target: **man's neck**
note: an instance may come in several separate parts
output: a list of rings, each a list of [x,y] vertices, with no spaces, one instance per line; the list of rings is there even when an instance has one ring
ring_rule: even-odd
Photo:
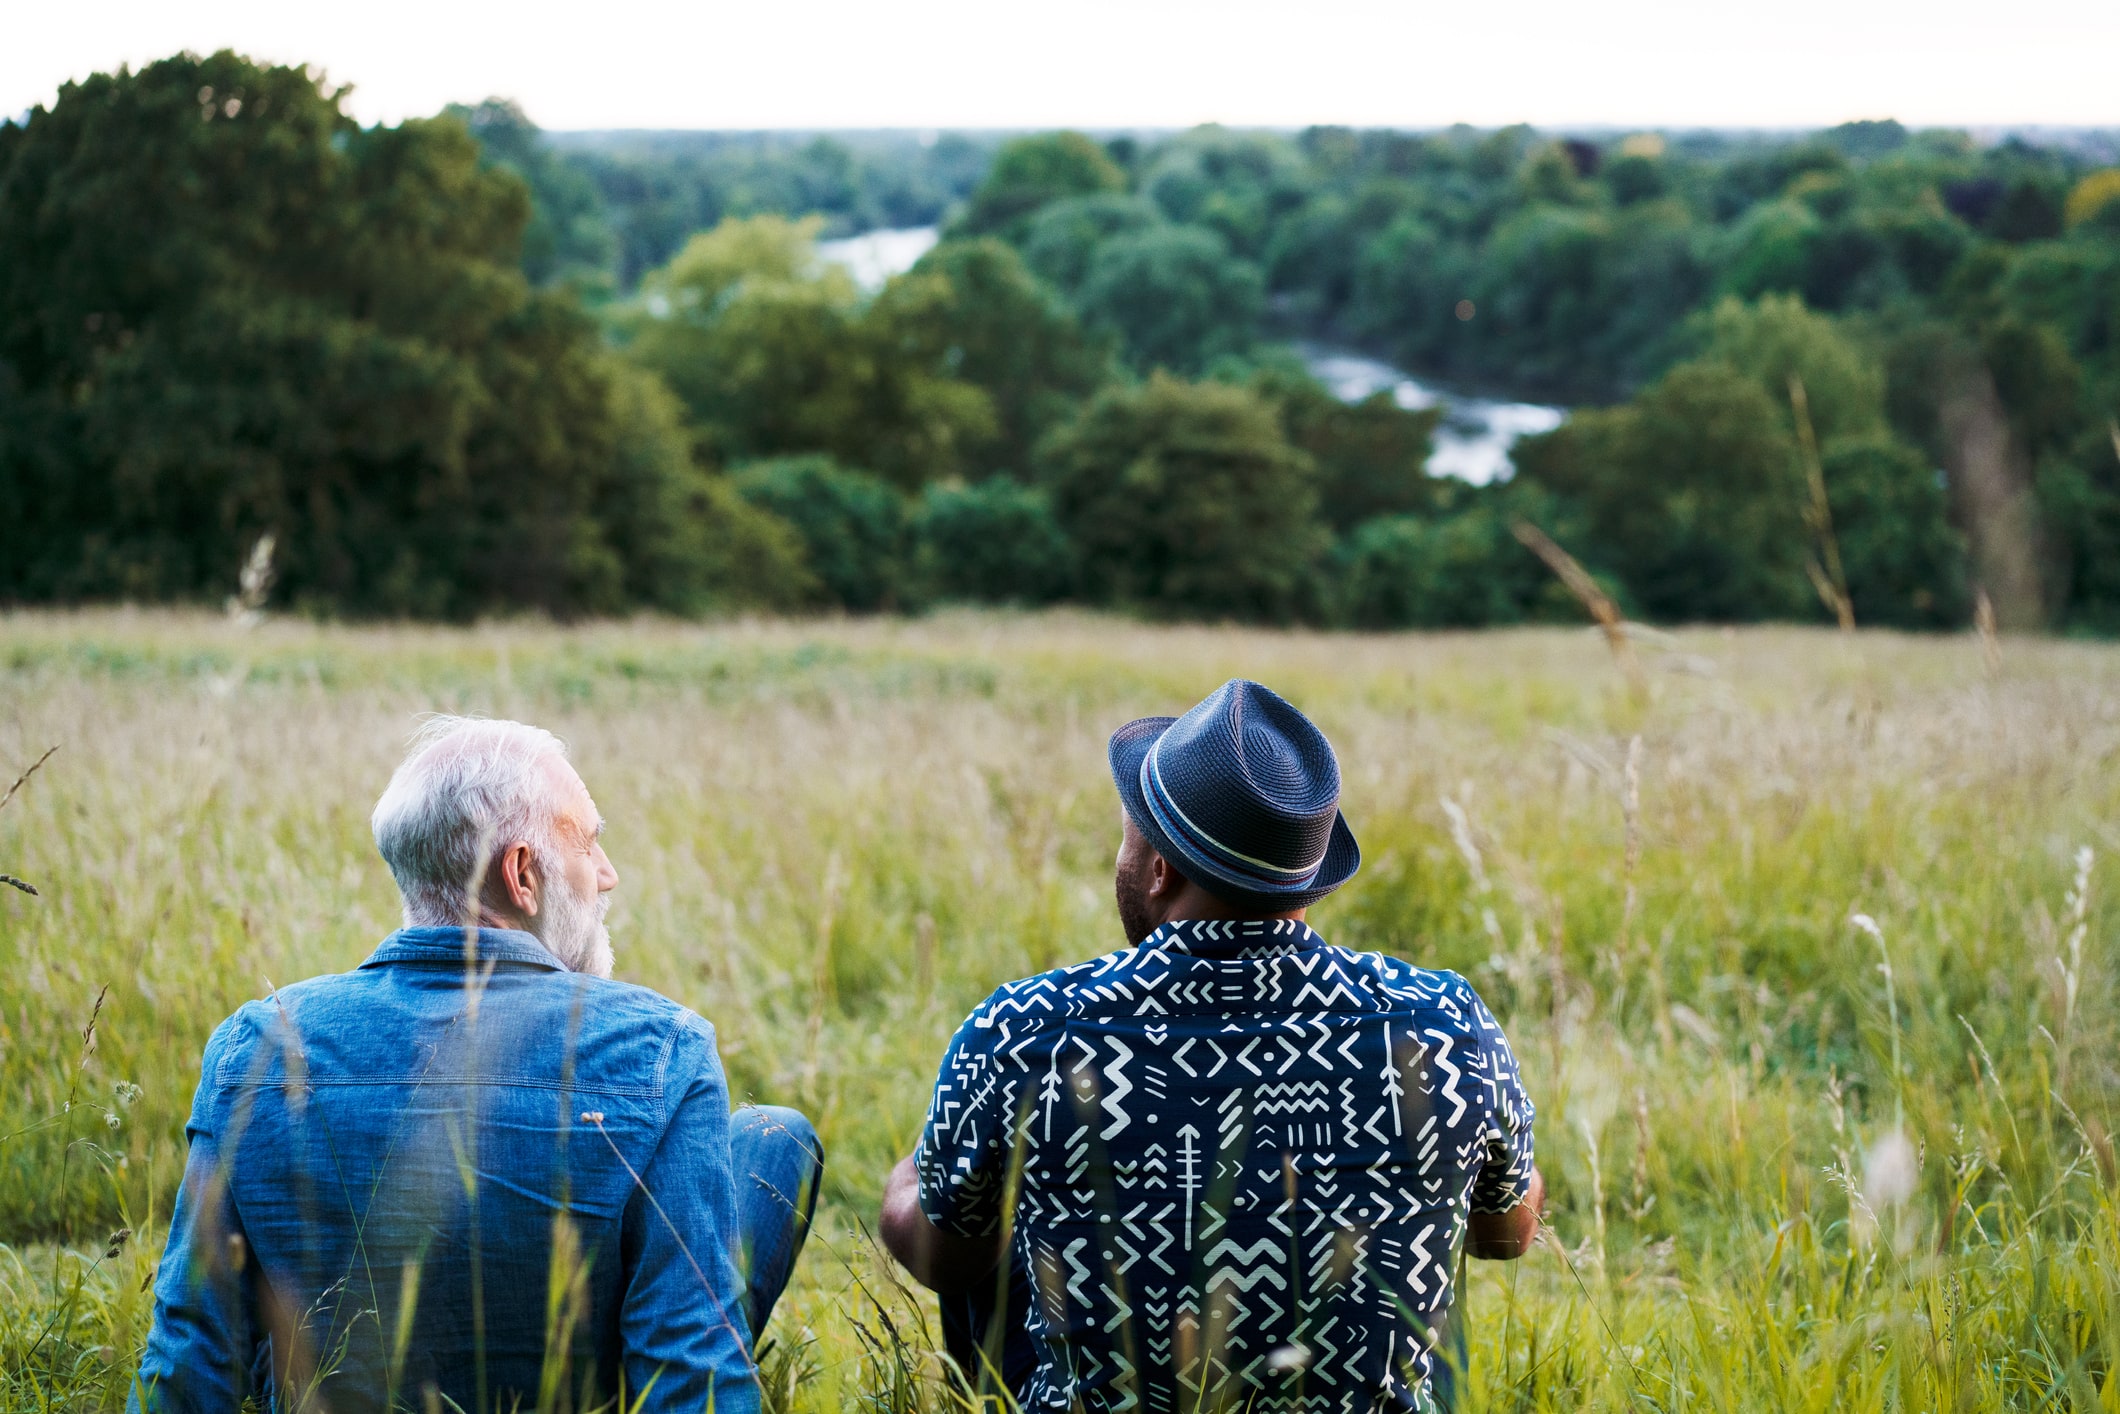
[[[1189,886],[1182,893],[1172,899],[1159,920],[1159,926],[1186,921],[1305,921],[1308,907],[1279,912],[1263,913],[1239,908],[1195,886]]]
[[[482,903],[475,923],[478,928],[486,930],[501,930],[531,932],[528,920],[508,910],[501,909]]]

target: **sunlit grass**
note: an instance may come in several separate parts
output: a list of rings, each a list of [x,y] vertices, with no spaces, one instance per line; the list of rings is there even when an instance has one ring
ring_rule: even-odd
[[[774,1385],[791,1408],[940,1406],[930,1338],[864,1231],[888,1165],[911,1146],[946,1035],[994,983],[1115,946],[1108,878],[1117,825],[1102,743],[1130,715],[1179,709],[1231,674],[1265,679],[1312,712],[1340,747],[1364,873],[1312,916],[1329,939],[1465,971],[1507,1021],[1535,1099],[1554,1230],[1526,1262],[1470,1272],[1471,1408],[2111,1409],[2120,1398],[2120,1207],[2115,1206],[2113,920],[2105,882],[2120,820],[2120,651],[2079,643],[2006,641],[1992,674],[1976,641],[1770,630],[1685,633],[1640,644],[1650,695],[1637,702],[1590,632],[1382,637],[1149,628],[1082,616],[963,615],[908,622],[357,630],[104,612],[0,618],[0,789],[50,745],[61,750],[0,814],[0,869],[41,891],[0,896],[0,1230],[0,1380],[8,1407],[113,1407],[123,1402],[204,1035],[225,1013],[272,985],[357,963],[395,923],[395,893],[367,838],[366,815],[421,710],[520,715],[566,735],[611,827],[620,976],[664,990],[715,1021],[735,1094],[807,1109],[831,1148],[821,1222],[775,1323]],[[1898,1124],[1913,1149],[1903,1184],[1875,1161]],[[1637,736],[1637,865],[1627,869],[1629,744]]]

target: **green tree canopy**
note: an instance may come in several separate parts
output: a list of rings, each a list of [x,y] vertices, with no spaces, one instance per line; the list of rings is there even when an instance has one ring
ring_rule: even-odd
[[[1637,611],[1659,621],[1811,617],[1817,609],[1802,566],[1808,543],[1802,518],[1805,490],[1781,408],[1753,381],[1715,360],[1681,365],[1627,406],[1577,414],[1556,432],[1518,444],[1515,455],[1520,478],[1557,494],[1580,514],[1585,539],[1577,546],[1585,561],[1616,576]]]
[[[1060,300],[1031,274],[1013,248],[993,238],[944,241],[921,259],[912,272],[887,284],[866,316],[880,350],[981,390],[989,400],[995,421],[995,434],[967,450],[966,461],[980,469],[1028,477],[1036,444],[1107,380],[1112,370],[1108,341],[1088,334]]]
[[[1432,513],[1440,507],[1439,487],[1425,469],[1433,447],[1433,433],[1441,417],[1440,407],[1413,411],[1398,406],[1389,392],[1378,392],[1354,404],[1344,403],[1298,366],[1267,368],[1254,377],[1253,387],[1278,407],[1290,443],[1310,456],[1317,469],[1320,515],[1339,534],[1375,517]]]
[[[919,576],[925,588],[941,598],[1030,605],[1048,604],[1068,596],[1075,584],[1074,548],[1054,516],[1047,491],[1003,476],[975,484],[945,482],[928,485],[914,512],[913,533],[919,558]]]
[[[1240,254],[1256,260],[1271,240],[1276,218],[1299,207],[1309,194],[1311,179],[1294,147],[1278,136],[1235,132],[1217,125],[1206,125],[1184,134],[1157,150],[1142,181],[1143,192],[1173,221],[1202,226],[1219,234]]]
[[[1881,362],[1857,346],[1834,320],[1808,310],[1799,296],[1770,294],[1749,305],[1729,296],[1718,303],[1710,318],[1706,353],[1755,381],[1771,400],[1790,408],[1792,378],[1801,382],[1815,434],[1822,443],[1841,438],[1874,437],[1885,429],[1884,372]]]
[[[744,500],[792,525],[802,541],[807,566],[823,589],[828,602],[857,612],[917,607],[908,603],[908,508],[904,495],[878,477],[840,465],[824,455],[770,459],[741,467],[731,478]]]
[[[1086,325],[1117,334],[1132,365],[1144,370],[1160,367],[1188,375],[1202,372],[1219,357],[1244,354],[1257,342],[1264,303],[1264,282],[1256,266],[1231,255],[1225,242],[1211,231],[1192,226],[1163,226],[1117,235],[1097,248],[1077,303]]]
[[[540,130],[515,102],[492,97],[476,106],[451,105],[445,113],[463,122],[480,144],[483,161],[510,169],[526,183],[532,199],[530,218],[522,237],[521,268],[535,286],[567,281],[597,295],[610,293],[619,244],[594,181],[579,165],[567,161],[544,140]]]
[[[1163,219],[1154,206],[1142,198],[1106,193],[1057,201],[1043,208],[1030,224],[1022,245],[1025,261],[1037,275],[1069,298],[1078,295],[1099,245],[1111,237],[1160,225]]]
[[[1843,440],[1824,455],[1823,470],[1835,537],[1847,580],[1849,597],[1858,623],[1913,628],[1945,627],[1964,623],[1968,609],[1965,538],[1950,524],[1948,497],[1941,476],[1925,456],[1888,436]]]
[[[15,510],[0,527],[0,595],[218,597],[259,535],[277,536],[281,593],[294,602],[349,611],[457,616],[522,606],[569,614],[751,595],[755,586],[719,575],[733,564],[783,563],[787,545],[765,520],[697,477],[665,406],[606,355],[596,330],[567,297],[533,294],[517,266],[529,202],[515,175],[479,165],[477,145],[453,118],[362,130],[303,69],[264,67],[225,52],[66,85],[54,107],[0,128],[0,496]],[[651,583],[639,567],[681,557],[688,545],[717,557]]]
[[[1579,622],[1581,612],[1546,568],[1516,540],[1509,527],[1519,517],[1551,521],[1550,498],[1519,487],[1486,488],[1445,516],[1387,515],[1363,522],[1335,551],[1332,602],[1334,620],[1356,627],[1374,629],[1482,627],[1535,620]]]
[[[1104,602],[1165,615],[1287,620],[1303,609],[1312,568],[1328,538],[1315,519],[1315,470],[1309,458],[1288,444],[1273,405],[1246,389],[1211,383],[1187,383],[1158,372],[1140,386],[1108,388],[1046,445],[1045,466],[1056,513],[1078,548],[1087,592]]]
[[[1012,240],[1021,239],[1029,219],[1046,205],[1066,198],[1126,190],[1126,175],[1101,146],[1079,132],[1061,131],[1013,140],[1001,148],[957,225],[959,235],[998,235]]]
[[[691,240],[670,264],[644,281],[645,298],[628,325],[631,356],[664,378],[686,404],[708,455],[728,465],[763,457],[817,453],[869,468],[904,487],[964,471],[1002,434],[992,396],[950,371],[947,318],[936,313],[951,308],[955,287],[946,276],[903,277],[913,283],[867,306],[845,271],[816,259],[816,222],[765,216],[725,222]]]

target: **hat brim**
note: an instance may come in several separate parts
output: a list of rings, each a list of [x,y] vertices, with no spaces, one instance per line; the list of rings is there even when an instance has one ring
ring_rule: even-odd
[[[1115,785],[1127,814],[1159,853],[1178,867],[1187,878],[1229,904],[1266,913],[1284,912],[1308,906],[1336,890],[1356,874],[1360,864],[1360,848],[1342,814],[1336,811],[1325,856],[1317,872],[1301,884],[1285,887],[1264,886],[1255,880],[1235,878],[1215,862],[1163,831],[1150,809],[1141,784],[1141,769],[1147,753],[1177,718],[1149,717],[1127,723],[1111,735],[1107,754]]]

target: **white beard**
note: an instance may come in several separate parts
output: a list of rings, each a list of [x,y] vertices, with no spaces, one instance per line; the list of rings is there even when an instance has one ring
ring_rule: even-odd
[[[607,979],[611,975],[615,960],[608,930],[604,922],[610,902],[609,895],[600,892],[586,898],[576,895],[557,873],[548,875],[558,883],[538,915],[529,921],[531,933],[571,971]]]

